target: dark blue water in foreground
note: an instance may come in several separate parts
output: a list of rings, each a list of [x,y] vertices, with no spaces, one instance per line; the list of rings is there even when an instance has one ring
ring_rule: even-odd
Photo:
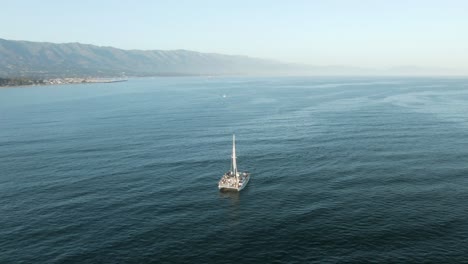
[[[412,78],[162,78],[131,80],[125,83],[15,88],[0,89],[0,263],[349,263],[450,263],[468,262],[468,79]],[[231,133],[236,133],[239,168],[253,172],[250,184],[240,193],[219,193],[216,183],[230,165]]]

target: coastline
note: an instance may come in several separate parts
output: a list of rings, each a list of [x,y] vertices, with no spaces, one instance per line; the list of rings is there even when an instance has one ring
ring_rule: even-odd
[[[27,79],[23,79],[5,78],[6,85],[0,84],[0,88],[18,88],[23,87],[44,86],[55,85],[78,84],[102,83],[108,83],[125,82],[129,79],[117,78],[56,78],[40,80]]]

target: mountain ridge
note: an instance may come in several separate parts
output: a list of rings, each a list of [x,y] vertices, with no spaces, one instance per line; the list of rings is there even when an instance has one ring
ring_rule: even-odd
[[[75,42],[67,43],[35,42],[29,41],[8,40],[0,38],[0,76],[7,77],[40,77],[101,76],[118,76],[122,75],[141,76],[174,75],[210,75],[276,73],[287,71],[291,65],[271,60],[261,59],[238,55],[227,55],[216,53],[203,53],[184,49],[170,50],[141,50],[135,49],[127,50],[106,46],[100,46]]]
[[[183,49],[165,50],[150,50],[132,49],[128,50],[107,46],[101,46],[76,42],[63,43],[39,42],[20,40],[8,40],[0,38],[0,78],[29,78],[36,79],[81,77],[111,77],[134,76],[138,77],[153,76],[236,75],[267,75],[340,76],[466,76],[467,72],[445,68],[436,68],[413,66],[400,66],[381,69],[338,65],[318,66],[303,64],[286,63],[275,60],[258,58],[241,55],[229,55],[217,53],[206,53]]]

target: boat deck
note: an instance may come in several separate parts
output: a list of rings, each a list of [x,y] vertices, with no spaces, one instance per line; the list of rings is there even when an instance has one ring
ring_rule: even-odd
[[[250,174],[245,172],[238,174],[239,182],[237,182],[237,180],[235,176],[227,173],[223,175],[223,176],[219,182],[218,186],[220,190],[223,189],[237,190],[239,191],[243,189],[247,184],[250,178]]]

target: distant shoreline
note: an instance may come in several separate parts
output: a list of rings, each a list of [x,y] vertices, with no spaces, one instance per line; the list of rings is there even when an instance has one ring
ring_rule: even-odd
[[[40,79],[18,78],[0,78],[0,88],[12,88],[21,87],[42,86],[55,85],[78,84],[101,83],[108,83],[125,82],[129,79],[115,78],[62,78]]]

